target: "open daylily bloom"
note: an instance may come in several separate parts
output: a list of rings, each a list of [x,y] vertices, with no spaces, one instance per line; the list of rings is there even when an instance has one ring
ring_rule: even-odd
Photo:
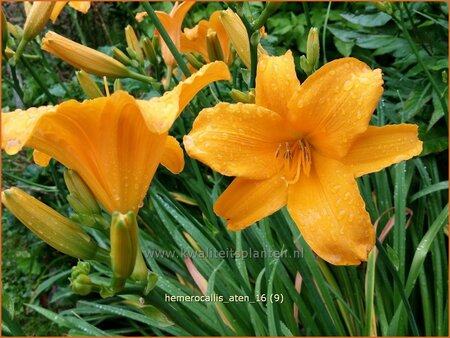
[[[208,20],[202,20],[193,28],[185,28],[181,36],[181,52],[195,52],[201,55],[209,62],[210,62],[207,49],[207,36],[209,31],[216,32],[223,52],[224,60],[227,64],[232,64],[232,56],[229,39],[224,27],[220,19],[221,11],[215,11]]]
[[[181,29],[182,23],[186,15],[189,10],[195,3],[195,1],[185,1],[181,3],[176,2],[176,3],[169,14],[161,11],[155,11],[156,14],[178,50],[180,50],[181,42]],[[165,64],[170,67],[174,68],[176,64],[175,59],[162,38],[160,38],[161,51]],[[143,12],[136,14],[136,21],[142,21],[145,16],[147,16],[147,12]]]
[[[383,91],[381,69],[371,70],[365,63],[353,58],[344,58],[330,62],[311,75],[301,86],[297,78],[292,54],[289,50],[285,55],[278,57],[260,56],[256,82],[255,104],[235,104],[221,103],[213,108],[204,109],[198,116],[189,135],[184,138],[185,149],[190,156],[201,161],[222,174],[237,177],[218,199],[214,207],[215,213],[227,220],[229,230],[240,230],[275,212],[287,204],[288,210],[306,241],[319,256],[329,262],[338,265],[353,265],[365,261],[374,244],[374,230],[355,181],[356,177],[380,170],[388,166],[419,154],[422,149],[422,143],[418,138],[418,127],[411,124],[389,125],[381,127],[368,126],[369,122]]]
[[[91,2],[89,1],[56,1],[52,12],[50,18],[51,19],[53,23],[55,23],[60,13],[66,4],[68,3],[69,6],[80,12],[84,14],[86,14],[90,8]]]
[[[37,164],[46,165],[51,156],[68,168],[77,172],[91,190],[97,199],[110,214],[116,211],[123,213],[130,211],[136,213],[147,191],[153,176],[160,162],[173,172],[181,172],[184,164],[183,153],[178,143],[174,138],[167,135],[169,129],[176,118],[198,91],[213,81],[229,79],[228,67],[222,62],[215,62],[204,67],[198,72],[161,97],[153,98],[147,101],[135,99],[127,93],[119,91],[110,96],[79,102],[71,100],[54,107],[31,108],[25,111],[19,110],[9,113],[2,113],[2,148],[10,155],[17,153],[24,146],[35,149],[34,157]]]

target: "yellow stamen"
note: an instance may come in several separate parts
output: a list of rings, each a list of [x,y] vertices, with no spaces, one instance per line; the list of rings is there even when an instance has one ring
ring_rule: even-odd
[[[280,169],[282,172],[282,176],[288,184],[295,184],[298,180],[301,173],[309,176],[311,164],[311,148],[309,144],[306,140],[301,139],[296,141],[290,142],[280,143],[275,152],[275,159],[281,159],[281,164]]]

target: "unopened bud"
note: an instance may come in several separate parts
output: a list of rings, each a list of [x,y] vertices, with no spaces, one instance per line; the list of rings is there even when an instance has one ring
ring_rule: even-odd
[[[310,65],[314,66],[314,71],[316,70],[318,65],[320,48],[318,31],[316,27],[312,27],[309,32],[307,42],[307,49],[306,56]]]
[[[2,37],[2,52],[4,52],[7,46],[8,36],[8,25],[6,17],[4,14],[3,9],[1,12],[1,25],[2,33],[1,31]]]
[[[116,79],[114,82],[114,88],[113,86],[114,92],[116,92],[122,90],[123,86],[122,88],[122,84],[120,80],[121,79]]]
[[[24,27],[23,35],[15,54],[15,60],[17,61],[20,57],[23,52],[25,47],[28,43],[30,41],[40,33],[49,20],[54,6],[56,2],[48,1],[35,1],[32,6],[29,14],[27,17]]]
[[[220,19],[230,40],[239,57],[246,67],[250,68],[251,63],[250,58],[250,43],[246,29],[244,24],[238,15],[231,10],[232,9],[228,9],[221,12]],[[266,54],[266,52],[261,45],[258,45],[258,54]]]
[[[191,66],[198,70],[205,65],[205,63],[201,61],[200,57],[201,57],[198,53],[197,55],[191,52],[192,53],[187,52],[189,53],[185,53],[186,58]]]
[[[88,98],[92,99],[103,96],[103,94],[100,89],[92,78],[85,71],[81,70],[76,72],[76,76],[79,82],[81,87]]]
[[[8,31],[14,38],[18,40],[22,39],[23,33],[23,29],[20,27],[16,25],[14,25],[9,22],[7,22],[7,27]]]
[[[88,275],[90,272],[90,263],[88,262],[78,261],[77,265],[73,267],[72,266],[71,277],[69,278],[73,279],[82,274]]]
[[[122,289],[126,280],[132,273],[135,266],[138,247],[138,227],[136,217],[134,213],[130,211],[125,215],[118,212],[113,212],[110,230],[111,253],[110,251],[112,269],[114,278],[113,279],[112,287],[116,290]]]
[[[76,277],[77,278],[71,279],[71,288],[73,292],[80,295],[85,296],[92,292],[93,288],[92,282],[89,276],[85,274],[81,274]]]
[[[91,74],[99,76],[105,76],[113,78],[119,78],[128,77],[131,72],[123,64],[111,57],[98,51],[75,42],[60,35],[53,32],[49,31],[42,40],[43,44],[42,48],[46,51],[60,58],[66,62],[77,68],[82,69]]]
[[[18,188],[11,188],[2,192],[2,203],[30,230],[38,237],[57,250],[67,255],[81,259],[97,259],[104,261],[100,256],[102,251],[91,237],[77,224],[68,219],[35,198]]]
[[[251,91],[247,93],[234,89],[230,92],[231,99],[232,98],[235,102],[250,103],[255,103],[255,96],[254,91]]]
[[[113,56],[114,58],[119,61],[125,65],[131,65],[132,63],[132,61],[126,54],[116,47],[114,47],[112,48]]]
[[[157,65],[158,63],[157,55],[152,42],[149,38],[145,37],[142,40],[142,44],[145,55],[152,65]]]
[[[218,37],[217,33],[211,30],[208,30],[208,32],[206,36],[206,45],[208,56],[210,62],[217,61],[223,61],[224,59],[224,54]]]
[[[85,183],[81,177],[73,170],[68,169],[64,173],[64,179],[70,194],[68,195],[74,197],[72,198],[79,200],[82,205],[81,210],[74,210],[81,213],[97,213],[97,214],[101,212],[100,208],[93,194],[89,188]]]
[[[125,33],[126,41],[129,49],[130,48],[134,52],[136,60],[142,65],[144,64],[144,57],[141,45],[132,26],[128,25],[125,29]]]

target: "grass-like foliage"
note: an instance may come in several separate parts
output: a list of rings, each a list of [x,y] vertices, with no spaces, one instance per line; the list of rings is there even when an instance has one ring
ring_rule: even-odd
[[[287,2],[267,14],[265,2],[198,2],[190,9],[182,23],[182,28],[192,28],[201,20],[208,20],[214,11],[230,8],[246,20],[245,24],[261,23],[265,32],[252,35],[270,55],[282,55],[289,49],[293,54],[298,78],[303,83],[310,73],[332,60],[349,56],[359,59],[373,69],[379,68],[383,71],[384,93],[369,124],[375,126],[404,123],[417,124],[423,149],[419,156],[357,179],[358,186],[376,233],[376,244],[365,262],[357,266],[335,266],[318,257],[310,248],[285,207],[240,232],[228,231],[224,220],[214,213],[213,204],[232,180],[184,154],[185,166],[181,174],[174,175],[160,165],[137,216],[140,246],[150,273],[147,293],[129,281],[122,291],[104,299],[95,291],[83,296],[73,293],[68,279],[77,260],[54,250],[32,234],[5,208],[2,215],[2,331],[4,335],[223,336],[370,336],[448,336],[448,4],[444,2],[328,2]],[[168,72],[161,45],[154,36],[160,21],[151,16],[153,9],[169,13],[174,4],[127,2],[93,2],[85,15],[66,5],[55,23],[48,23],[38,37],[32,38],[16,63],[11,53],[17,50],[26,16],[23,2],[2,2],[2,10],[8,21],[7,51],[2,48],[2,112],[63,102],[72,99],[82,101],[88,98],[80,86],[73,67],[41,49],[45,30],[51,30],[111,56],[115,47],[127,52],[134,75],[120,80],[107,79],[110,91],[120,88],[141,99],[149,99],[175,87],[191,69],[186,66],[209,60],[180,52],[175,58],[175,73]],[[34,165],[31,149],[25,148],[14,156],[2,155],[2,190],[18,186],[68,218],[73,211],[66,198],[69,193],[64,180],[65,167],[53,159],[47,167]],[[189,103],[170,129],[170,134],[181,142],[190,131],[198,112],[219,102],[235,102],[231,89],[241,90],[246,99],[251,99],[257,48],[250,53],[252,64],[248,68],[236,54],[229,66],[232,80],[216,82],[207,86]],[[310,27],[317,27],[320,50],[317,67],[305,72],[299,59],[307,53]],[[154,49],[154,56],[144,49],[144,59],[129,48],[123,31],[130,24],[145,47],[144,36]],[[90,278],[100,283],[112,278],[111,269],[101,262],[90,261]],[[102,248],[109,249],[109,235],[84,227]],[[149,13],[140,23],[135,18],[137,12]],[[99,88],[104,88],[103,78],[92,77]],[[84,226],[83,218],[71,218]]]

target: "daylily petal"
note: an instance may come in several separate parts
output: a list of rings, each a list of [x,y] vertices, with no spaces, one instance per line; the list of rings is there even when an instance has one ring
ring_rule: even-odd
[[[321,153],[333,158],[340,158],[345,156],[355,139],[367,129],[372,114],[383,93],[381,73],[381,69],[371,70],[365,63],[353,58],[344,58],[327,63],[307,79],[295,93],[289,103],[289,118],[299,132],[314,146],[319,149]]]
[[[160,11],[155,11],[155,13],[169,35],[172,41],[178,49],[180,49],[181,41],[181,28],[184,18],[189,10],[195,3],[195,1],[185,1],[180,4],[176,3],[172,10],[170,14]],[[174,58],[161,36],[160,40],[161,44],[161,51],[166,65],[174,67],[176,63]]]
[[[382,127],[369,126],[366,132],[361,135],[355,140],[348,153],[342,160],[345,165],[349,166],[356,177],[378,171],[393,164],[409,159],[421,153],[422,149],[422,143],[418,138],[418,129],[417,125],[409,124],[402,124],[398,125],[389,125]]]
[[[56,1],[51,14],[50,17],[51,20],[54,24],[59,15],[62,10],[67,3],[69,1]]]
[[[276,153],[280,143],[283,139],[285,128],[285,121],[278,114],[267,109],[253,104],[236,104],[220,103],[214,107],[202,110],[194,122],[192,131],[184,139],[184,145],[189,156],[202,162],[224,175],[231,176],[241,176],[252,179],[263,179],[271,177],[279,171],[278,163],[276,159]]]
[[[218,61],[206,65],[197,72],[185,80],[181,82],[171,91],[165,93],[162,97],[153,98],[149,101],[145,100],[137,100],[139,106],[149,129],[153,132],[160,134],[168,131],[177,117],[195,95],[205,86],[213,81],[222,80],[229,80],[230,76],[228,68],[225,63]]]
[[[90,8],[91,4],[90,1],[69,1],[69,6],[84,14],[86,14]]]
[[[123,213],[130,211],[136,212],[146,193],[151,180],[160,161],[165,145],[166,134],[158,135],[149,132],[142,115],[134,99],[126,93],[119,91],[108,97],[85,101],[81,103],[72,100],[60,104],[56,110],[48,109],[42,113],[28,114],[29,120],[25,122],[26,113],[2,113],[3,122],[8,122],[3,126],[2,145],[13,154],[23,146],[28,146],[56,159],[68,168],[76,171],[83,179],[108,212],[119,211]],[[7,115],[16,114],[15,118]]]
[[[335,160],[323,157],[314,151],[313,156],[313,167],[309,176],[303,175],[295,185],[289,186],[288,199],[288,210],[306,241],[310,246],[321,258],[335,265],[355,265],[367,260],[368,253],[374,245],[374,230],[352,173],[342,164]]]
[[[34,150],[33,153],[33,159],[35,163],[42,167],[47,167],[52,157],[40,151],[36,150]]]
[[[175,174],[180,173],[184,168],[184,160],[183,151],[178,141],[172,136],[167,136],[164,151],[161,158],[161,164],[170,171]]]
[[[300,84],[295,71],[295,66],[291,51],[289,50],[284,55],[277,57],[272,57],[265,55],[263,55],[259,58],[256,82],[255,96],[256,104],[267,108],[278,113],[284,117],[288,111],[287,105],[290,99],[299,88]]]
[[[34,126],[40,117],[48,113],[55,112],[58,106],[44,106],[30,108],[24,111],[19,109],[13,112],[7,113],[2,113],[2,147],[8,155],[13,155],[18,153],[25,145],[25,144],[32,134]]]
[[[259,220],[274,213],[286,205],[287,199],[287,183],[277,175],[266,180],[252,180],[238,177],[233,181],[217,200],[214,206],[214,210],[217,215],[223,217],[227,222],[227,228],[234,231],[241,230],[249,226]]]

